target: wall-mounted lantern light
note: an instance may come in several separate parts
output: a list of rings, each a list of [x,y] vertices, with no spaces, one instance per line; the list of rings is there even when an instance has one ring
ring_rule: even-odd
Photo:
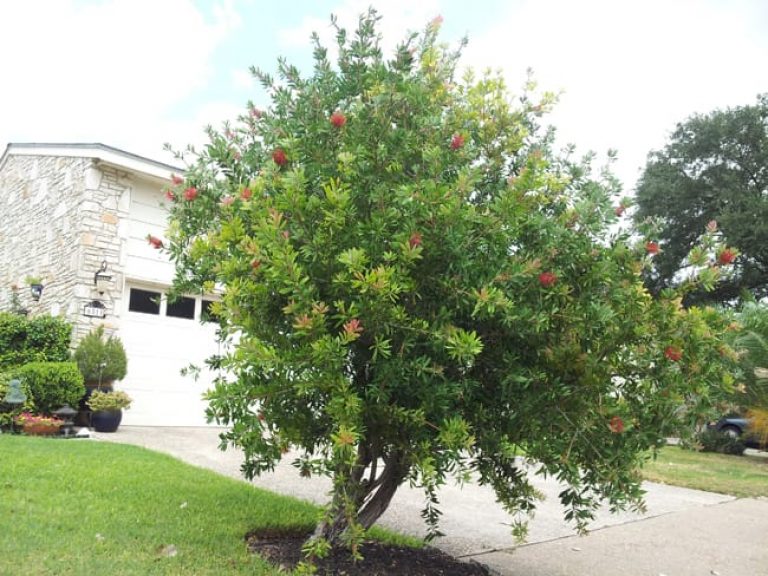
[[[44,288],[43,284],[39,283],[31,283],[30,288],[31,296],[34,301],[39,301],[41,297]]]
[[[95,272],[94,277],[94,285],[97,291],[102,294],[107,290],[112,279],[112,275],[106,273],[107,269],[107,264],[106,260],[102,261],[100,269]]]

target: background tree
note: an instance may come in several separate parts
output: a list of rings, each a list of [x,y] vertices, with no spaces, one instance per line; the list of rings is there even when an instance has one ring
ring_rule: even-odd
[[[761,443],[768,445],[768,307],[753,301],[744,303],[739,310],[733,313],[737,329],[731,332],[729,341],[738,356],[739,368],[737,385],[734,391],[726,397],[732,407],[736,407],[739,412],[744,413],[749,417],[751,432],[758,437]]]
[[[655,259],[653,271],[649,276],[651,289],[656,291],[674,284],[688,253],[709,221],[716,221],[727,243],[735,248],[735,274],[721,280],[712,292],[697,291],[690,294],[687,301],[729,302],[739,297],[741,290],[748,290],[758,299],[768,295],[768,95],[761,95],[755,105],[718,110],[705,115],[695,115],[678,125],[665,149],[650,154],[646,167],[637,187],[636,224],[655,217],[659,222],[658,235],[661,251]]]
[[[470,473],[494,488],[501,503],[520,520],[535,507],[536,493],[516,456],[521,450],[567,486],[561,494],[569,518],[582,528],[602,498],[614,508],[642,505],[637,464],[708,405],[710,391],[730,384],[721,360],[724,320],[712,310],[681,308],[679,293],[669,292],[653,300],[643,287],[641,271],[651,258],[645,243],[608,235],[624,208],[614,205],[619,183],[606,171],[594,176],[587,158],[577,163],[552,152],[550,132],[538,128],[537,119],[552,101],[526,93],[513,102],[499,76],[454,76],[459,54],[436,43],[440,20],[430,23],[423,34],[411,36],[386,60],[379,49],[375,12],[362,17],[355,35],[337,29],[339,59],[333,66],[315,37],[314,70],[307,79],[281,59],[278,80],[256,70],[273,103],[268,110],[250,109],[237,125],[209,131],[210,143],[193,157],[185,181],[178,177],[167,193],[171,207],[168,248],[177,265],[177,290],[222,291],[216,311],[224,337],[239,336],[230,353],[211,362],[230,371],[209,394],[209,417],[231,426],[222,439],[243,449],[247,476],[269,471],[291,448],[300,451],[295,463],[303,475],[328,474],[334,479],[330,501],[307,550],[320,555],[330,544],[354,546],[389,504],[399,485],[409,481],[425,489],[424,517],[432,535],[437,534],[439,486],[451,476],[466,480]],[[712,282],[710,269],[684,289]],[[710,233],[706,250],[718,250]]]
[[[738,325],[738,330],[733,331],[730,340],[732,346],[739,355],[741,385],[736,396],[737,404],[744,408],[759,408],[768,409],[768,309],[765,305],[754,302],[747,302],[733,315]]]

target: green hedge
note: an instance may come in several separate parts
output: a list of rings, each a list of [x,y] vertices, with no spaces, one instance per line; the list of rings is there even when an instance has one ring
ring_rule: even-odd
[[[49,414],[67,403],[76,409],[79,401],[85,393],[83,378],[75,362],[33,362],[7,372],[11,378],[19,378],[22,382],[22,388],[32,401],[36,412]]]
[[[9,313],[0,313],[0,372],[32,362],[62,362],[70,359],[71,325],[62,319],[50,316],[39,316],[31,318]]]

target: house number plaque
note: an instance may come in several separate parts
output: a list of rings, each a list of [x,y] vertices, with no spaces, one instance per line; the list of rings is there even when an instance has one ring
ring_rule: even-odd
[[[95,300],[88,303],[84,306],[84,310],[83,314],[87,317],[104,318],[106,314],[106,310],[104,304]]]

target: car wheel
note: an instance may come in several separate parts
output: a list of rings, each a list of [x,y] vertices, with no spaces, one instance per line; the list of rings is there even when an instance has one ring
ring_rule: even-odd
[[[728,436],[732,438],[740,438],[741,432],[737,427],[733,426],[726,426],[720,429],[720,431],[723,434]]]

